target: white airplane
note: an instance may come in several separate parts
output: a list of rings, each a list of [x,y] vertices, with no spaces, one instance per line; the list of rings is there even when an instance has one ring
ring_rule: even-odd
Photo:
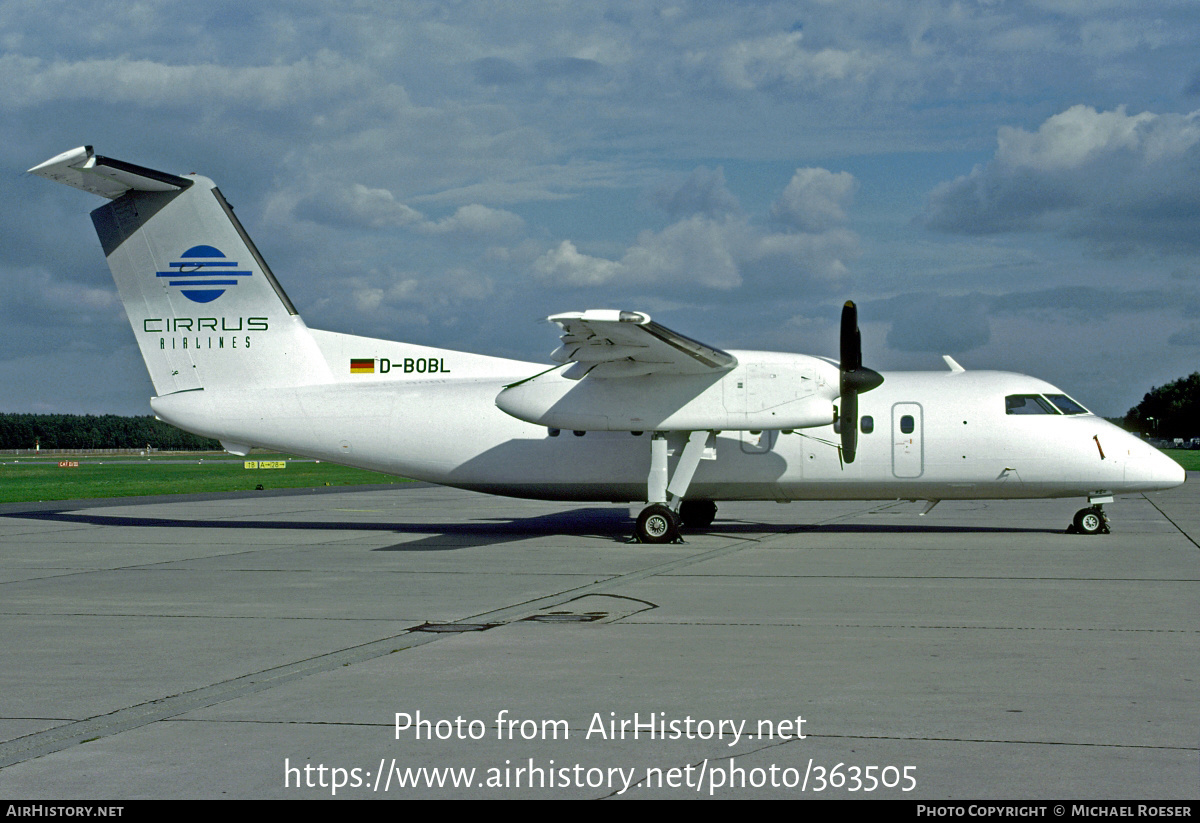
[[[229,452],[242,455],[257,446],[481,492],[554,500],[648,502],[637,519],[637,537],[650,544],[678,539],[680,527],[706,528],[720,500],[925,500],[931,509],[939,500],[1087,497],[1070,530],[1090,534],[1109,530],[1102,506],[1118,493],[1167,489],[1184,482],[1184,469],[1156,449],[1091,413],[1059,389],[1041,380],[1013,373],[965,370],[947,356],[947,371],[879,373],[863,367],[854,303],[843,307],[840,360],[786,353],[723,351],[668,330],[640,311],[591,310],[550,316],[563,332],[551,366],[308,329],[213,181],[201,176],[168,174],[96,155],[82,146],[32,168],[30,172],[111,199],[91,215],[157,394],[149,403],[158,417],[187,431],[219,439]]]

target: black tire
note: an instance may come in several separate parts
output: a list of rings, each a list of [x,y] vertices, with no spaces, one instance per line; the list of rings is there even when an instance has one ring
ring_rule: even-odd
[[[1090,507],[1079,510],[1074,517],[1073,526],[1078,533],[1090,535],[1097,534],[1103,531],[1106,524],[1104,516],[1101,510],[1095,507]]]
[[[679,525],[675,514],[666,504],[656,503],[648,506],[638,515],[636,528],[638,538],[642,543],[659,544],[672,542],[678,538]]]
[[[679,518],[683,526],[690,529],[704,529],[709,527],[715,518],[717,511],[717,506],[714,501],[704,500],[684,500],[680,505]]]

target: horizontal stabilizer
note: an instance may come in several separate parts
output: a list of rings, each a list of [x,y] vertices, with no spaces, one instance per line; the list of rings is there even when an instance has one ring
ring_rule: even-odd
[[[33,174],[114,200],[131,190],[153,192],[165,192],[182,190],[192,185],[192,181],[175,175],[96,155],[91,146],[84,146],[63,153],[29,170]]]

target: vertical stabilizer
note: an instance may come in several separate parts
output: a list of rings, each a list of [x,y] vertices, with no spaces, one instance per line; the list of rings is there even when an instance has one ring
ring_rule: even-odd
[[[36,174],[110,198],[111,202],[92,212],[93,221],[157,394],[162,395],[203,388],[252,388],[329,382],[329,367],[304,323],[212,180],[196,175],[176,176],[93,155],[89,146],[66,153],[30,170]]]

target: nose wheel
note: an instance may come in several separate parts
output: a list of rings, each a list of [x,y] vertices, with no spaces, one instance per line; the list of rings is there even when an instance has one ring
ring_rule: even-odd
[[[1068,533],[1072,533],[1089,535],[1110,533],[1108,519],[1100,505],[1096,505],[1079,510],[1075,515],[1071,526],[1067,529]]]

